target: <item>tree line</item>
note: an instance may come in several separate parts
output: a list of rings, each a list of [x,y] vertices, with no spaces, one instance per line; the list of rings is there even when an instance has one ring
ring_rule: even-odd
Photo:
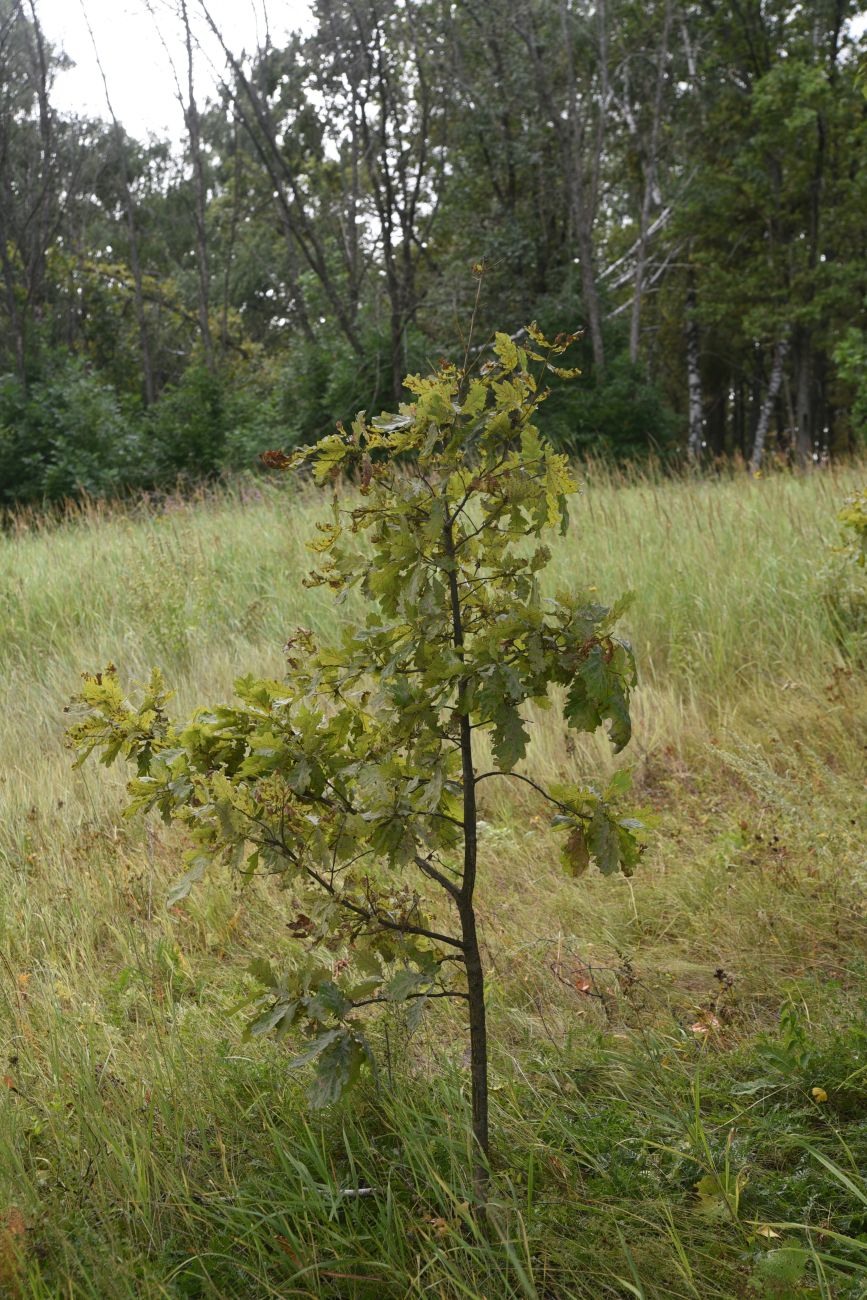
[[[476,293],[472,266],[484,265],[480,327],[582,329],[579,382],[554,387],[543,412],[544,432],[565,452],[708,462],[740,456],[757,470],[770,456],[807,464],[856,450],[867,433],[867,116],[857,4],[848,0],[400,0],[314,0],[312,31],[240,51],[201,0],[175,0],[151,11],[171,65],[185,129],[183,147],[131,138],[113,108],[110,86],[119,69],[104,69],[105,112],[98,120],[58,110],[51,93],[66,57],[45,36],[36,0],[0,0],[0,502],[124,490],[252,465],[262,447],[313,441],[361,407],[373,412],[402,399],[404,375],[457,351]],[[196,96],[205,68],[201,29],[221,52],[210,99]]]

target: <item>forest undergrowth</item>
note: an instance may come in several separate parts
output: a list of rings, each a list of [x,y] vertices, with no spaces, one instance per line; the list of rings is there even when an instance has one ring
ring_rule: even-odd
[[[84,669],[116,663],[129,683],[157,664],[178,687],[178,710],[225,695],[240,672],[281,674],[283,645],[297,623],[327,636],[353,611],[301,586],[321,496],[250,481],[204,495],[122,508],[83,506],[61,520],[23,517],[0,537],[0,1074],[0,1294],[27,1297],[510,1297],[766,1298],[867,1296],[867,817],[867,590],[863,573],[837,553],[839,504],[865,477],[864,466],[755,479],[665,480],[590,467],[553,565],[555,586],[597,585],[601,598],[635,590],[625,621],[640,665],[631,765],[635,800],[652,828],[651,844],[634,879],[565,878],[545,811],[517,782],[484,801],[479,911],[489,972],[494,1192],[486,1229],[470,1213],[466,1064],[457,1012],[432,1008],[417,1027],[399,1013],[376,1036],[378,1071],[349,1099],[325,1113],[306,1109],[304,1072],[287,1069],[292,1044],[243,1036],[251,959],[292,957],[291,898],[268,881],[212,876],[179,908],[164,907],[183,845],[158,822],[122,821],[122,774],[73,769],[62,740],[66,705]],[[603,737],[573,744],[549,714],[537,714],[526,771],[546,780],[613,766]]]

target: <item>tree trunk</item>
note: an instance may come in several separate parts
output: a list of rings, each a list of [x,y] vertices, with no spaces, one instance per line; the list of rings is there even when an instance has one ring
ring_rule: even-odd
[[[666,0],[661,38],[657,58],[657,71],[650,136],[644,168],[644,184],[639,224],[639,236],[634,279],[634,287],[630,326],[629,360],[635,365],[638,361],[640,337],[640,322],[651,208],[656,188],[657,157],[659,132],[671,20],[671,1]]]
[[[577,98],[577,75],[566,0],[560,0],[560,13],[562,37],[567,54],[567,73],[569,80],[567,113],[568,129],[567,135],[568,143],[566,166],[570,198],[570,214],[578,247],[583,306],[589,326],[594,367],[600,370],[604,368],[604,345],[601,323],[601,312],[595,268],[595,256],[593,244],[593,223],[595,212],[592,190],[585,171],[583,144],[584,126],[579,121]],[[600,133],[595,142],[597,150],[601,155],[602,141]]]
[[[230,288],[239,219],[240,193],[240,163],[241,159],[237,117],[233,125],[233,149],[232,196],[228,243],[224,253],[221,320],[221,348],[224,355],[227,349],[229,332],[228,327]]]
[[[601,311],[594,267],[594,255],[592,233],[592,219],[587,212],[583,196],[583,183],[577,176],[573,181],[573,207],[577,229],[583,304],[589,326],[594,367],[598,370],[604,369],[605,358],[601,321]]]
[[[467,903],[461,902],[460,913],[467,980],[470,1036],[470,1055],[472,1126],[475,1145],[473,1180],[478,1204],[483,1205],[487,1198],[489,1175],[488,1064],[484,976],[477,936],[474,909],[470,893]]]
[[[184,107],[194,179],[194,208],[198,281],[198,307],[201,339],[207,369],[214,373],[214,352],[210,326],[210,268],[208,254],[206,220],[207,190],[202,156],[199,113],[195,96],[192,38],[186,0],[181,0],[181,11],[183,20],[187,61],[188,101]]]
[[[112,122],[114,136],[118,151],[118,162],[129,240],[130,267],[133,275],[134,299],[142,362],[145,401],[148,406],[153,405],[156,395],[153,365],[144,299],[142,272],[140,258],[134,199],[130,182],[123,128],[114,110],[106,75],[100,56],[94,33],[86,12],[82,10],[89,34],[97,66],[103,85],[106,104]]]
[[[489,1178],[488,1067],[484,978],[475,920],[474,899],[477,865],[477,826],[476,781],[472,744],[472,730],[467,697],[467,682],[463,677],[458,684],[457,712],[459,719],[463,793],[464,869],[457,901],[462,930],[463,956],[467,979],[469,1004],[472,1123],[474,1146],[473,1180],[478,1206],[484,1206],[487,1200]],[[464,638],[456,564],[449,573],[449,585],[453,644],[458,658],[464,659]],[[451,519],[444,530],[444,547],[449,558],[454,561],[455,551]]]
[[[549,62],[545,59],[536,33],[532,6],[525,6],[520,12],[517,29],[526,46],[534,68],[536,90],[551,127],[561,142],[562,163],[567,191],[570,235],[577,246],[580,274],[582,303],[589,327],[594,367],[604,369],[604,343],[602,331],[602,315],[595,269],[593,228],[597,199],[596,177],[600,166],[604,140],[604,114],[607,107],[607,67],[604,71],[603,99],[599,112],[589,165],[585,157],[584,141],[587,134],[587,109],[585,103],[583,114],[579,112],[577,72],[575,64],[570,12],[566,0],[560,0],[559,10],[562,38],[567,57],[567,102],[565,112],[567,130],[563,130],[563,114],[556,100]],[[607,58],[607,44],[604,38],[605,6],[599,4],[600,45],[603,61]]]
[[[751,472],[756,473],[761,466],[765,443],[772,415],[782,382],[785,359],[788,351],[788,341],[781,338],[775,348],[768,388],[760,411],[755,433],[750,465]]]
[[[808,342],[801,336],[796,352],[797,373],[796,378],[796,455],[798,463],[803,467],[811,465],[814,447],[811,394],[811,356]]]
[[[739,452],[741,456],[745,456],[746,436],[746,424],[744,386],[743,379],[738,379],[737,384],[732,425],[732,453]]]
[[[686,340],[688,396],[688,457],[693,463],[698,464],[701,459],[704,441],[704,421],[703,398],[700,363],[700,341],[698,324],[695,318],[696,296],[694,284],[690,283],[686,297]]]
[[[403,390],[404,368],[404,321],[397,292],[391,302],[390,324],[391,398],[394,403],[399,403],[401,394]]]
[[[50,175],[53,165],[54,150],[52,124],[52,114],[49,102],[49,76],[43,32],[34,0],[29,0],[32,30],[35,47],[35,61],[37,98],[39,107],[39,131],[41,154],[41,184],[36,208],[31,215],[36,232],[27,269],[27,296],[37,319],[41,318],[44,294],[43,290],[46,262],[46,252],[49,242]]]

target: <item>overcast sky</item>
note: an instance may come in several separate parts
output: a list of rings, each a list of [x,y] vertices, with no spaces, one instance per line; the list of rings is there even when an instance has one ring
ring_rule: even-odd
[[[105,96],[82,5],[86,10],[105,72],[115,113],[131,134],[144,139],[149,132],[181,139],[183,124],[176,98],[171,67],[145,0],[37,0],[37,9],[48,40],[64,49],[77,66],[57,77],[53,99],[58,108],[107,117]],[[208,0],[208,8],[234,50],[252,49],[264,31],[263,0]],[[309,0],[267,0],[267,14],[272,37],[276,42],[292,29],[310,28]],[[215,82],[207,58],[221,66],[221,61],[202,19],[198,0],[188,0],[189,11],[202,46],[196,89],[203,99]],[[177,62],[180,75],[185,76],[185,55],[177,27],[168,16],[161,22],[164,39]],[[164,0],[152,0],[153,11],[167,13],[170,7]]]
[[[37,0],[37,7],[48,38],[67,52],[77,66],[57,78],[53,99],[59,108],[107,117],[104,91],[82,7],[86,10],[106,74],[115,112],[131,134],[144,139],[150,131],[180,142],[184,126],[174,91],[174,82],[169,61],[145,0]],[[253,48],[265,31],[265,8],[273,40],[278,41],[292,29],[310,30],[310,0],[206,0],[209,10],[234,51]],[[188,8],[201,46],[197,76],[197,93],[204,99],[215,83],[209,60],[222,69],[223,60],[201,16],[201,0],[188,0]],[[184,52],[181,34],[171,15],[175,0],[151,0],[151,7],[166,16],[161,20],[163,38],[185,77]],[[853,19],[853,31],[859,34],[867,27],[867,12]]]

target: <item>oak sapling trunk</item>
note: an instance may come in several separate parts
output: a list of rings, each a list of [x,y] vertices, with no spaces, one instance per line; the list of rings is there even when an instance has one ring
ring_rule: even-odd
[[[466,676],[458,682],[457,697],[463,794],[463,825],[464,847],[463,875],[458,903],[467,987],[470,1041],[471,1101],[474,1153],[474,1184],[478,1200],[484,1200],[488,1179],[489,1139],[488,1114],[488,1064],[484,975],[477,935],[474,902],[477,862],[477,837],[476,774],[473,760],[472,731],[467,696],[470,684]],[[451,565],[448,582],[453,644],[459,660],[464,661],[464,639],[463,620],[457,574],[453,526],[449,521],[443,531],[443,550]]]
[[[288,640],[285,680],[237,679],[235,703],[197,711],[184,725],[169,720],[166,690],[157,672],[135,704],[123,695],[115,668],[87,677],[76,704],[82,715],[68,734],[82,761],[96,748],[108,764],[120,755],[134,764],[129,811],[155,809],[187,831],[186,873],[169,896],[176,904],[215,863],[279,874],[293,900],[291,953],[251,964],[256,1008],[248,1033],[293,1033],[303,1041],[291,1064],[314,1066],[311,1103],[330,1103],[354,1080],[372,1052],[368,1037],[372,1011],[402,1004],[416,1018],[437,998],[467,1004],[469,1026],[475,1198],[484,1205],[489,1177],[488,1058],[484,971],[475,907],[479,862],[477,791],[483,780],[514,778],[550,807],[553,825],[563,831],[562,865],[576,877],[594,860],[603,873],[631,872],[639,857],[638,824],[617,811],[627,780],[619,773],[608,786],[565,783],[547,788],[522,771],[530,737],[524,704],[546,699],[553,684],[564,688],[563,725],[591,733],[605,723],[617,751],[630,739],[628,698],[635,679],[631,650],[612,631],[624,604],[602,607],[589,588],[543,596],[539,579],[552,554],[540,537],[551,527],[567,528],[566,499],[578,489],[567,461],[544,443],[533,421],[549,370],[566,379],[575,373],[556,364],[574,337],[548,341],[531,325],[527,350],[502,333],[472,365],[443,365],[434,376],[405,379],[413,398],[394,414],[356,422],[295,455],[265,453],[266,464],[285,469],[308,463],[321,486],[355,472],[359,489],[334,497],[331,516],[310,544],[320,559],[307,584],[328,586],[340,601],[355,588],[367,603],[367,616],[346,627],[339,645],[322,646],[302,627]],[[488,733],[494,760],[488,771],[475,769],[475,732]]]
[[[468,1013],[470,1040],[471,1106],[475,1155],[473,1177],[477,1198],[480,1202],[484,1201],[488,1183],[489,1139],[488,1095],[488,1059],[484,975],[476,930],[475,912],[471,899],[462,909],[461,917],[468,996]]]

